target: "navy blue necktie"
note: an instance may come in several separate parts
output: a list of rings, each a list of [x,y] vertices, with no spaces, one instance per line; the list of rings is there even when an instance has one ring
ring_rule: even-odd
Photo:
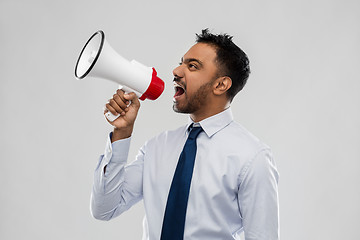
[[[161,240],[183,240],[185,222],[188,199],[194,164],[196,153],[197,148],[196,143],[196,139],[199,134],[203,129],[200,127],[192,127],[191,125],[189,135],[179,158],[170,189],[164,216],[162,229],[161,236]]]

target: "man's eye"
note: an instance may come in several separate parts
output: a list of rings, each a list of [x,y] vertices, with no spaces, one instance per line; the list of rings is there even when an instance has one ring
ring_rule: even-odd
[[[196,65],[194,64],[189,64],[188,67],[189,65],[189,69],[198,69]]]

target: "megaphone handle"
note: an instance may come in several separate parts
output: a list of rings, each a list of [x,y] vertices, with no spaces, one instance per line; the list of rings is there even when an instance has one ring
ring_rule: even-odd
[[[115,115],[113,114],[109,111],[105,113],[105,117],[111,122],[115,121],[119,116],[120,118],[120,114]],[[127,91],[125,91],[125,94],[130,93]],[[131,101],[129,101],[129,106],[131,103]],[[121,87],[120,88],[121,90]]]
[[[127,94],[131,92],[133,92],[140,98],[142,94],[141,94],[138,92],[128,87],[121,85],[119,85],[119,89],[122,89],[125,93],[126,94]],[[111,122],[115,121],[119,116],[120,118],[120,114],[115,115],[113,114],[109,111],[106,114],[105,112],[105,117]],[[129,101],[129,106],[131,103],[131,101]]]
[[[115,121],[119,116],[120,118],[120,114],[115,115],[113,114],[109,111],[105,113],[105,117],[111,122]]]
[[[105,113],[105,117],[111,122],[115,121],[119,116],[120,118],[120,114],[115,115],[113,114],[109,111]],[[132,89],[125,87],[127,86],[119,85],[119,89],[122,89],[125,93],[126,94],[130,93],[131,91],[132,93]],[[128,104],[131,104],[131,100],[130,103]]]

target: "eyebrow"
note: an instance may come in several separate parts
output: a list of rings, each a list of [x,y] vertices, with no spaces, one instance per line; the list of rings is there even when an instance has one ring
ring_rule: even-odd
[[[203,65],[203,63],[199,60],[195,58],[187,58],[185,59],[181,58],[181,62],[185,63],[196,62],[202,67]]]

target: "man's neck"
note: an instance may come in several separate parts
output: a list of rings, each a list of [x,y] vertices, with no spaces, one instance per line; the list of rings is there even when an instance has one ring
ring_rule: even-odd
[[[225,110],[230,107],[230,103],[224,106],[214,107],[210,110],[202,111],[200,110],[194,113],[190,114],[190,118],[195,122],[199,122],[205,119],[220,113],[224,111]]]

